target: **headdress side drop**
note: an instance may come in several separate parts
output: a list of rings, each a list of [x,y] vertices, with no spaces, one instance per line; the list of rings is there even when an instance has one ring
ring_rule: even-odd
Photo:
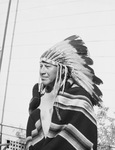
[[[102,93],[98,87],[99,84],[103,83],[101,79],[96,76],[93,70],[93,69],[89,66],[93,64],[93,60],[89,57],[89,53],[88,50],[83,41],[79,36],[75,35],[73,35],[58,43],[51,48],[47,51],[41,56],[41,61],[45,61],[58,66],[58,80],[59,82],[55,82],[55,86],[57,90],[61,87],[59,86],[63,86],[63,91],[64,89],[68,71],[69,68],[69,71],[73,80],[75,80],[77,84],[84,88],[93,98],[94,100],[94,105],[100,105]],[[62,68],[64,68],[65,72],[64,77],[62,83],[58,83],[62,80],[60,80],[61,78]],[[58,87],[58,88],[56,87],[57,85]],[[60,75],[60,79],[59,77]]]

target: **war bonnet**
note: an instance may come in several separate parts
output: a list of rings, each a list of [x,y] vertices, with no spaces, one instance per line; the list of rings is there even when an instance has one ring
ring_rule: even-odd
[[[99,89],[97,85],[101,84],[102,82],[102,80],[95,75],[94,70],[89,66],[92,65],[93,65],[93,60],[90,58],[88,50],[83,41],[79,36],[75,35],[73,35],[58,43],[52,47],[44,53],[43,54],[40,59],[40,61],[44,61],[48,63],[50,63],[57,66],[58,68],[58,73],[57,78],[55,82],[55,87],[53,88],[58,91],[61,86],[63,90],[64,91],[66,79],[67,79],[67,74],[69,73],[71,77],[77,84],[85,89],[91,96],[94,100],[94,105],[100,105],[102,93]],[[64,70],[63,80],[61,80],[62,72],[62,67]]]

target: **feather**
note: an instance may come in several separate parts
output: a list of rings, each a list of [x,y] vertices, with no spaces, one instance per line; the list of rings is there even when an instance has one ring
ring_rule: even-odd
[[[93,100],[94,98],[93,103],[95,105],[101,106],[102,100],[101,98],[96,95],[96,94],[97,93],[93,94]]]
[[[93,61],[90,57],[82,56],[82,57],[85,61],[87,65],[93,65]]]
[[[101,79],[94,75],[93,77],[93,81],[94,83],[99,85],[104,83],[103,82]]]
[[[77,38],[79,38],[79,36],[75,35],[73,35],[65,39],[64,38],[64,42],[66,40],[73,40]]]
[[[87,55],[87,47],[81,43],[81,40],[79,44],[79,41],[74,40],[69,42],[75,49],[76,49],[78,54],[81,55]]]
[[[92,80],[85,75],[80,71],[74,72],[73,70],[72,77],[74,77],[74,79],[76,79],[79,84],[89,93],[92,95],[93,91],[93,84]]]
[[[103,95],[100,89],[94,84],[93,87],[94,87],[94,91],[98,96],[99,97]]]

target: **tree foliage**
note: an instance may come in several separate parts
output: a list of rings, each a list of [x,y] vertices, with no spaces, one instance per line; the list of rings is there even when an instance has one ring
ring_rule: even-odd
[[[98,150],[113,150],[115,147],[115,118],[113,118],[109,116],[108,117],[108,112],[109,108],[105,107],[101,107],[103,108],[99,108],[99,110],[97,114],[97,118],[98,132]]]

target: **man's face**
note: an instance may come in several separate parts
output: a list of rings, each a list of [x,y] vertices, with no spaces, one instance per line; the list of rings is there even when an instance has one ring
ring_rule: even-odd
[[[57,71],[57,66],[50,64],[46,62],[41,62],[40,65],[40,74],[41,80],[44,85],[48,85],[52,83],[54,83],[52,82],[56,79]]]

